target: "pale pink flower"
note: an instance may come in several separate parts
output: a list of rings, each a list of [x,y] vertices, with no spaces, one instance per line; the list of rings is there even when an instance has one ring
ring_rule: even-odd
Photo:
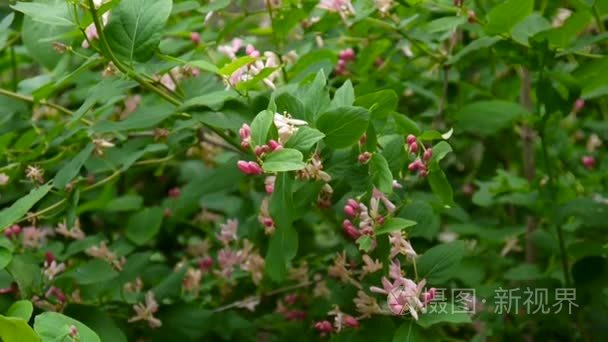
[[[26,178],[33,182],[44,183],[44,170],[38,166],[28,165],[25,172],[26,174]]]
[[[356,310],[360,313],[365,317],[370,317],[375,314],[381,313],[381,309],[375,298],[370,296],[360,289],[357,293],[357,297],[353,299],[354,305],[355,303]]]
[[[274,118],[274,124],[278,130],[279,136],[279,143],[285,144],[290,137],[297,131],[299,127],[304,126],[309,124],[305,120],[293,119],[289,113],[285,112],[283,114],[275,113]]]
[[[251,275],[254,284],[258,285],[261,281],[263,277],[264,266],[265,264],[264,258],[257,253],[249,253],[244,261],[241,266],[241,269],[247,272]]]
[[[406,256],[411,259],[415,258],[417,255],[409,242],[405,239],[400,231],[395,231],[390,233],[389,237],[389,241],[391,245],[390,258],[393,258],[399,254]]]
[[[348,16],[355,14],[355,10],[350,0],[321,0],[317,7],[327,10],[331,12],[335,12],[339,14],[344,21]]]
[[[130,282],[125,283],[123,287],[123,291],[127,293],[140,293],[143,288],[143,282],[141,278],[137,277],[136,279]]]
[[[184,291],[189,293],[195,296],[198,295],[199,290],[202,276],[202,270],[193,268],[188,268],[182,281],[182,287]]]
[[[224,245],[228,245],[232,241],[236,241],[237,239],[238,224],[238,220],[234,219],[230,219],[225,223],[220,225],[220,232],[217,237]]]
[[[218,47],[218,52],[222,53],[223,54],[232,59],[237,59],[236,55],[243,45],[243,40],[239,38],[235,38],[230,42],[231,43],[226,45],[222,45]]]
[[[393,0],[374,0],[374,2],[378,10],[381,14],[386,15],[389,11],[393,4]]]
[[[256,296],[252,296],[245,299],[237,303],[236,306],[238,308],[244,308],[254,313],[255,309],[260,302],[260,298]]]
[[[267,176],[265,179],[264,183],[265,187],[265,190],[267,194],[272,194],[274,190],[274,186],[276,178],[276,176]]]
[[[127,321],[130,323],[140,321],[147,321],[150,328],[157,328],[162,326],[162,322],[157,318],[153,316],[158,310],[159,306],[154,297],[153,291],[152,293],[151,291],[146,294],[145,303],[139,303],[133,306],[133,310],[137,313]]]
[[[56,276],[64,271],[65,271],[66,265],[63,263],[57,263],[56,259],[49,262],[45,261],[44,266],[43,273],[47,278],[49,281],[53,280]]]
[[[217,257],[219,266],[221,270],[220,274],[224,277],[230,277],[234,270],[235,266],[241,262],[241,258],[239,257],[238,253],[226,247],[218,251]]]
[[[71,229],[67,229],[67,224],[64,222],[58,224],[57,228],[55,228],[55,232],[60,235],[64,236],[64,237],[76,240],[81,240],[85,238],[86,236],[84,232],[80,229],[79,221],[77,219],[74,225]]]
[[[298,171],[297,174],[300,179],[305,180],[317,180],[322,181],[326,183],[330,182],[332,178],[327,172],[323,171],[323,165],[322,161],[318,155],[314,154],[310,160],[306,165],[304,169]]]
[[[269,198],[265,197],[261,203],[260,210],[258,216],[258,220],[263,226],[266,234],[269,235],[273,233],[275,229],[274,221],[270,215],[269,210]]]
[[[0,186],[4,186],[7,185],[10,179],[10,177],[4,173],[0,173]]]
[[[374,260],[368,255],[366,253],[362,258],[364,264],[362,268],[361,278],[368,274],[374,273],[382,269],[383,265],[382,264],[378,259]]]
[[[31,248],[35,249],[40,247],[46,243],[46,238],[49,233],[46,229],[40,229],[33,226],[29,226],[22,229],[22,239],[23,246],[27,248]]]

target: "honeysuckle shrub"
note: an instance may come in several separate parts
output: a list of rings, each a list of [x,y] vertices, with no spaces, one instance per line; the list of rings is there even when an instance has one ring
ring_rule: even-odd
[[[605,152],[608,133],[607,1],[599,0],[397,0],[268,0],[264,1],[98,0],[7,1],[0,4],[0,282],[0,342],[61,341],[344,340],[404,341],[607,340],[608,304],[607,274],[608,162]]]

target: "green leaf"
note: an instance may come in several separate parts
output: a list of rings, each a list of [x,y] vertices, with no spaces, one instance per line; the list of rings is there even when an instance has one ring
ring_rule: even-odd
[[[151,128],[156,126],[174,113],[174,106],[167,104],[160,104],[152,106],[142,106],[132,113],[125,119],[117,122],[111,121],[100,121],[92,128],[94,132],[101,133],[116,132]]]
[[[376,230],[376,235],[388,234],[395,231],[399,231],[413,226],[417,224],[417,222],[402,218],[398,217],[394,217],[385,221],[380,229]]]
[[[392,117],[395,122],[397,126],[397,129],[401,134],[406,135],[412,134],[416,136],[420,134],[421,130],[417,124],[417,123],[412,120],[404,115],[399,113],[393,112]]]
[[[499,100],[493,100],[491,101],[481,101],[468,104],[462,107],[460,111],[456,113],[455,117],[458,129],[484,136],[492,135],[503,129],[510,127],[512,123],[523,115],[528,114],[527,110],[519,104],[511,102]]]
[[[205,60],[197,60],[193,61],[189,61],[187,64],[202,70],[208,71],[216,74],[221,75],[220,70],[217,66]]]
[[[455,64],[459,61],[464,57],[471,53],[479,50],[486,49],[492,46],[502,38],[498,37],[483,37],[478,39],[477,39],[472,42],[468,44],[461,50],[457,53],[449,58],[446,64],[451,65]]]
[[[110,316],[111,312],[100,307],[82,305],[70,303],[64,312],[64,314],[77,320],[89,327],[92,330],[97,333],[101,340],[102,341],[123,342],[127,342],[128,340],[124,332],[119,328],[114,320]],[[165,322],[163,320],[163,327]]]
[[[323,139],[329,147],[336,148],[344,148],[356,143],[367,129],[369,123],[370,115],[369,111],[363,108],[357,107],[347,106],[345,107],[339,107],[326,112],[320,115],[316,123],[317,128],[327,136]]]
[[[369,171],[373,185],[377,187],[380,191],[386,194],[392,193],[393,187],[393,177],[391,172],[387,161],[382,154],[378,153],[374,153],[369,163]]]
[[[81,265],[76,268],[65,273],[60,276],[62,278],[72,278],[79,284],[84,285],[88,285],[108,281],[118,276],[118,273],[107,261],[99,259],[95,259]]]
[[[301,152],[297,150],[289,148],[283,148],[279,150],[271,153],[266,157],[262,166],[265,172],[281,172],[298,170],[303,169],[306,165],[303,161],[303,156]]]
[[[450,30],[454,30],[466,22],[466,18],[462,16],[449,16],[434,20],[425,25],[423,28],[426,32],[433,33],[445,31]]]
[[[471,316],[462,309],[458,309],[451,303],[446,303],[446,307],[432,311],[430,309],[428,313],[423,313],[417,322],[417,324],[424,328],[428,328],[434,324],[443,323],[461,324],[466,323],[471,323]]]
[[[437,162],[441,161],[448,153],[452,152],[452,149],[448,142],[442,141],[440,141],[440,142],[433,146],[432,149],[432,160],[436,161]]]
[[[161,227],[163,219],[163,209],[159,207],[148,207],[131,216],[128,221],[126,235],[128,239],[139,245],[145,244],[157,235]]]
[[[414,342],[423,341],[427,338],[429,338],[428,334],[425,335],[417,325],[415,325],[415,321],[412,320],[403,322],[395,333],[392,342]]]
[[[243,56],[232,61],[223,66],[219,71],[220,74],[226,77],[228,77],[233,74],[233,73],[239,69],[256,61],[256,58],[249,56]]]
[[[493,7],[486,17],[487,21],[485,27],[485,32],[489,35],[497,35],[511,32],[512,27],[532,13],[534,5],[534,0],[506,0]]]
[[[268,134],[273,123],[275,113],[268,110],[264,110],[256,115],[251,124],[251,135],[253,146],[257,146],[266,144],[267,140]]]
[[[109,22],[104,30],[106,38],[114,55],[126,60],[129,64],[135,62],[145,62],[150,59],[159,45],[165,25],[171,13],[172,4],[172,0],[122,0],[112,11]]]
[[[453,191],[451,186],[445,174],[438,164],[436,160],[431,160],[431,165],[429,168],[429,174],[427,175],[427,179],[432,190],[435,195],[442,201],[445,206],[450,206],[454,205],[453,196]]]
[[[27,322],[30,319],[33,312],[33,307],[32,303],[28,300],[20,300],[15,302],[7,309],[6,314],[7,317],[11,317],[20,318]]]
[[[68,11],[67,3],[60,1],[54,0],[52,1],[19,2],[11,6],[14,10],[24,13],[26,16],[31,17],[34,21],[47,24],[49,25],[58,26],[76,27],[76,24],[72,21]]]
[[[12,204],[11,206],[0,211],[0,231],[2,231],[14,223],[28,213],[30,209],[48,193],[52,187],[52,184],[46,184],[31,190],[29,194],[21,198]]]
[[[187,110],[191,108],[198,107],[208,107],[214,110],[218,110],[223,107],[224,103],[230,100],[239,98],[239,94],[232,90],[218,90],[220,91],[215,91],[199,96],[186,100],[179,109],[182,111]]]
[[[459,264],[465,252],[465,245],[463,241],[455,241],[448,243],[438,245],[428,250],[417,259],[418,273],[422,279],[426,279],[428,283],[433,284],[441,283],[450,278],[456,269],[455,266]]]
[[[316,129],[305,126],[299,128],[295,134],[291,136],[284,146],[287,148],[291,148],[299,150],[302,152],[308,152],[314,145],[325,137],[325,134]]]
[[[9,265],[12,259],[13,255],[12,256],[12,251],[1,244],[0,245],[0,270],[2,270],[8,265]],[[3,241],[1,240],[0,240],[1,243]],[[7,243],[10,244],[10,242]]]
[[[23,254],[19,255],[15,255],[6,269],[11,275],[17,283],[21,294],[25,298],[29,298],[35,290],[41,286],[42,280],[41,274],[42,274],[40,267],[38,266],[39,260],[36,259],[27,254]]]
[[[0,314],[0,340],[7,342],[38,342],[41,340],[38,336],[27,323],[28,322],[21,318],[13,317],[6,317]]]
[[[551,23],[544,17],[539,13],[533,13],[513,27],[511,34],[514,40],[522,44],[529,46],[529,38],[533,36],[537,33],[552,28]]]
[[[424,201],[417,200],[408,204],[400,211],[399,216],[417,222],[417,225],[410,230],[408,230],[408,237],[422,237],[428,240],[433,240],[439,231],[440,227],[440,219],[439,215],[435,213],[431,205]]]
[[[94,147],[93,143],[89,143],[85,148],[68,163],[61,168],[57,173],[53,181],[54,187],[58,189],[63,190],[68,183],[77,176],[80,170],[93,151]]]
[[[265,260],[265,272],[273,281],[278,282],[282,281],[287,276],[288,264],[290,260],[294,258],[297,253],[298,243],[298,235],[292,224],[295,215],[294,210],[292,186],[292,175],[286,172],[277,175],[275,182],[275,188],[270,200],[269,209],[270,214],[274,221],[276,228],[275,232],[271,235]]]
[[[536,280],[542,278],[543,276],[537,265],[533,264],[523,263],[519,265],[509,269],[504,274],[504,279],[516,281],[527,281]]]
[[[48,69],[53,69],[61,59],[61,55],[57,54],[53,48],[53,42],[59,42],[69,44],[68,40],[60,38],[73,29],[75,32],[76,26],[72,24],[68,25],[67,24],[71,17],[69,13],[68,6],[64,0],[45,0],[34,3],[20,3],[24,6],[39,5],[54,7],[49,11],[39,11],[35,10],[29,11],[34,17],[28,15],[24,17],[22,26],[22,40],[30,55],[33,59]],[[41,22],[35,20],[43,17],[47,18]],[[59,16],[63,18],[55,20],[54,16]]]
[[[136,195],[127,195],[119,197],[113,199],[106,205],[105,210],[112,212],[121,212],[132,211],[137,210],[141,208],[143,204],[143,197]]]
[[[71,326],[75,326],[78,331],[79,341],[86,342],[99,342],[101,341],[98,335],[88,327],[82,323],[76,320],[59,313],[53,312],[45,312],[35,317],[34,329],[41,338],[43,342],[50,341],[62,341],[67,340]]]
[[[305,119],[305,110],[304,105],[301,100],[294,96],[288,93],[282,93],[274,98],[276,106],[275,112],[282,113],[286,112],[290,114],[293,118],[300,119]]]
[[[355,95],[353,87],[351,81],[347,80],[335,93],[331,103],[333,107],[352,106],[355,100]]]
[[[314,79],[307,88],[302,100],[305,110],[304,120],[311,123],[316,121],[317,117],[330,102],[327,87],[326,89],[327,79],[323,69],[320,69],[317,73]]]
[[[360,250],[366,253],[370,252],[373,243],[373,239],[368,235],[361,235],[356,241],[357,244],[359,249]]]

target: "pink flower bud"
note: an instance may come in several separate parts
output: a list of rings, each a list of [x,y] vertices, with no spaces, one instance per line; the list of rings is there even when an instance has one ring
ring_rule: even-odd
[[[299,310],[291,310],[287,312],[284,315],[287,320],[292,321],[300,321],[305,320],[306,316],[306,312]]]
[[[209,256],[207,256],[203,258],[198,262],[199,269],[204,272],[210,270],[213,264],[213,259]]]
[[[433,149],[429,148],[424,152],[423,157],[423,158],[425,161],[429,161],[432,157],[433,153],[432,155],[432,150]]]
[[[419,174],[420,177],[426,177],[428,175],[428,171],[426,167],[424,165],[423,168],[420,169]]]
[[[429,303],[435,298],[436,294],[436,289],[434,288],[432,288],[428,290],[430,291],[424,293],[424,296],[423,303],[425,306]]]
[[[281,144],[274,140],[270,140],[268,143],[268,145],[272,151],[274,151],[282,149],[284,147]]]
[[[354,240],[358,239],[361,235],[361,234],[352,223],[348,220],[344,220],[343,223],[343,229],[346,235],[347,235]]]
[[[316,330],[323,334],[330,333],[333,331],[333,327],[331,323],[329,321],[325,320],[324,321],[316,322],[314,326]]]
[[[21,228],[19,225],[16,224],[11,227],[12,231],[13,236],[14,235],[18,235],[20,234],[22,229]]]
[[[263,222],[264,226],[269,228],[274,226],[274,222],[272,218],[268,217],[267,217],[263,219]]]
[[[596,162],[595,158],[592,156],[583,156],[582,158],[582,162],[585,167],[590,170],[594,168],[595,168]]]
[[[247,175],[251,174],[250,173],[249,165],[247,161],[240,160],[237,162],[237,166],[241,172]]]
[[[195,45],[199,45],[201,40],[200,35],[198,32],[190,32],[190,39]]]
[[[347,205],[351,206],[352,207],[356,210],[358,210],[360,205],[359,202],[354,199],[351,198],[347,200]]]
[[[256,49],[255,48],[253,45],[249,44],[246,47],[246,53],[248,56],[256,58],[260,56],[260,52]]]
[[[180,195],[181,191],[179,187],[175,187],[170,189],[169,188],[168,195],[169,197],[174,198],[178,198]]]
[[[357,215],[357,213],[356,209],[349,205],[345,205],[344,210],[344,212],[348,217],[353,218]]]
[[[251,137],[251,129],[249,125],[245,123],[244,123],[240,129],[239,130],[239,135],[242,140],[243,140],[247,139]]]
[[[366,152],[361,153],[358,157],[358,162],[361,164],[366,164],[371,158],[371,153],[366,151]]]
[[[576,113],[577,113],[582,110],[585,106],[585,100],[581,98],[580,98],[576,100],[573,107],[573,111]]]
[[[349,315],[345,315],[343,319],[344,324],[348,327],[355,328],[356,328],[360,325],[359,324],[358,320],[354,317]]]
[[[416,160],[408,165],[408,170],[414,172],[419,170],[424,167],[424,164],[419,160],[421,159],[416,159]]]
[[[263,174],[263,170],[257,162],[249,161],[251,162],[248,162],[250,173],[250,174],[254,175],[258,175]]]
[[[355,53],[353,49],[352,48],[348,48],[343,50],[339,53],[339,59],[342,60],[347,61],[351,61],[355,59]]]
[[[376,222],[381,225],[384,223],[385,219],[385,217],[383,216],[379,216],[376,218]]]
[[[270,147],[267,145],[262,145],[260,146],[256,146],[254,150],[254,153],[259,157],[266,153],[270,151]]]
[[[285,302],[290,305],[294,305],[297,301],[298,299],[298,295],[294,293],[293,294],[289,294],[284,297]]]
[[[409,145],[408,149],[410,153],[417,154],[419,148],[417,142],[414,141],[413,143],[409,144]]]
[[[45,262],[48,266],[49,265],[55,260],[55,258],[52,252],[48,251],[46,252],[45,253]]]
[[[410,134],[407,137],[407,144],[410,145],[415,142],[416,142],[416,137],[414,135]]]

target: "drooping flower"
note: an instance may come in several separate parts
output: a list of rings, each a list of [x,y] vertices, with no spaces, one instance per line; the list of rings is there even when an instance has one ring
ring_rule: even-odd
[[[355,14],[355,10],[350,0],[321,0],[317,7],[324,9],[328,11],[338,13],[344,21],[349,16]]]
[[[243,40],[239,38],[234,38],[229,44],[225,45],[220,45],[218,48],[218,52],[222,53],[223,54],[232,59],[236,59],[237,57],[236,55],[243,45]]]
[[[64,271],[65,271],[66,265],[63,263],[57,263],[56,259],[51,261],[46,261],[44,262],[44,266],[43,273],[49,281],[53,280],[56,276]]]
[[[305,180],[317,180],[322,181],[326,183],[330,182],[332,178],[327,172],[323,171],[323,165],[322,161],[318,155],[314,154],[310,160],[306,165],[304,169],[299,170],[297,174],[300,179]]]
[[[80,229],[80,225],[79,220],[76,220],[73,227],[70,229],[67,228],[67,224],[64,220],[64,222],[58,224],[57,228],[55,228],[55,232],[60,235],[64,236],[64,237],[76,240],[81,240],[85,238],[86,236],[84,232]]]
[[[33,226],[29,226],[22,229],[22,242],[24,247],[29,248],[33,248],[33,249],[41,247],[42,245],[46,243],[46,238],[49,233],[46,229],[41,229]]]
[[[110,250],[106,245],[106,241],[102,241],[99,245],[90,247],[84,251],[86,254],[95,258],[104,260],[109,263],[113,266],[120,271],[126,262],[126,258],[118,258],[115,253]]]
[[[41,168],[37,166],[32,165],[28,165],[25,172],[26,174],[26,178],[33,182],[44,183],[44,170]]]
[[[357,293],[357,297],[353,299],[354,305],[355,303],[356,310],[360,313],[365,317],[371,317],[372,315],[380,313],[382,311],[380,307],[375,298],[370,296],[360,289]]]
[[[146,321],[150,328],[157,328],[162,326],[162,322],[157,318],[153,316],[158,310],[159,306],[154,297],[154,293],[150,290],[146,295],[145,299],[145,303],[139,303],[134,305],[133,308],[136,314],[127,321],[130,323],[140,321]]]
[[[374,273],[382,269],[383,265],[382,264],[378,259],[374,260],[368,255],[366,253],[362,258],[364,264],[362,268],[361,278],[368,274]]]
[[[193,268],[188,268],[182,281],[182,287],[184,291],[191,294],[195,296],[198,295],[199,290],[202,276],[202,270]]]
[[[230,219],[225,223],[220,225],[220,231],[217,237],[219,241],[221,241],[223,245],[227,245],[232,241],[237,241],[238,220],[234,219]]]
[[[275,113],[274,118],[274,124],[278,130],[279,136],[279,143],[285,144],[290,137],[297,131],[299,127],[304,126],[309,124],[306,121],[292,118],[290,114],[286,112],[282,113],[284,114]]]
[[[403,236],[401,231],[395,231],[390,233],[389,238],[389,242],[391,245],[390,258],[393,258],[399,254],[406,256],[411,259],[415,258],[417,255],[409,242]]]

